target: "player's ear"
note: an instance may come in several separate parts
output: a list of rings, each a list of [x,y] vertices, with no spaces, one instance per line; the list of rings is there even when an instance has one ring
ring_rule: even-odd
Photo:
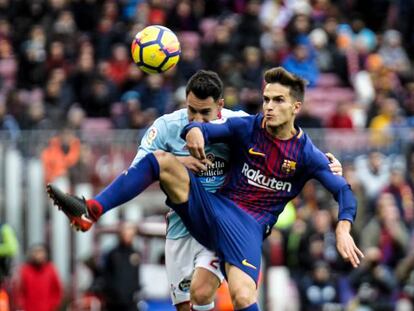
[[[294,109],[294,113],[296,114],[300,112],[302,106],[302,102],[298,101],[297,100],[294,104],[293,109]]]
[[[222,98],[220,99],[219,99],[217,103],[218,107],[218,109],[222,109],[224,106],[224,99]]]

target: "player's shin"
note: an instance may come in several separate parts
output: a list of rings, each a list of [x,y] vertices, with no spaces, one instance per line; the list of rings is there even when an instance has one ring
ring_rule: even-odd
[[[154,182],[159,179],[159,172],[160,170],[158,162],[153,154],[149,153],[136,164],[125,171],[120,175],[108,186],[100,193],[94,199],[102,205],[104,213],[111,209],[124,203],[132,199],[138,195]]]

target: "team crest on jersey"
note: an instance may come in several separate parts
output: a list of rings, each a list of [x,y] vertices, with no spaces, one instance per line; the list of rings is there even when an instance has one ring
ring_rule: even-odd
[[[291,160],[284,159],[283,164],[282,162],[281,170],[284,174],[289,175],[293,175],[295,173],[296,169],[296,162]]]
[[[179,290],[180,290],[184,292],[189,292],[190,289],[191,279],[184,278],[179,284],[178,286]]]
[[[215,158],[214,154],[210,153],[209,152],[206,156],[207,159],[212,162],[216,159]]]
[[[149,147],[150,146],[156,137],[157,135],[157,128],[153,127],[151,127],[148,132],[146,139],[146,143]]]

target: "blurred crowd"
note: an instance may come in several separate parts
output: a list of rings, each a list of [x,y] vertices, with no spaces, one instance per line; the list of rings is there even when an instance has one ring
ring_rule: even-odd
[[[19,134],[19,130],[51,129],[65,126],[80,129],[88,118],[105,118],[111,128],[145,128],[158,116],[182,106],[185,100],[183,87],[190,76],[201,67],[216,70],[225,82],[225,105],[232,109],[241,109],[254,114],[261,108],[260,92],[263,69],[281,65],[307,79],[309,88],[321,89],[328,85],[351,88],[355,95],[342,103],[333,93],[334,109],[330,115],[305,125],[317,127],[344,128],[367,127],[375,129],[413,124],[414,102],[414,82],[411,56],[414,51],[413,25],[414,5],[410,0],[389,1],[383,0],[354,1],[316,0],[217,0],[204,1],[174,0],[107,0],[103,1],[91,0],[1,0],[0,5],[0,129],[7,130],[14,140]],[[178,34],[182,48],[182,57],[176,68],[162,75],[144,75],[132,62],[129,51],[132,39],[137,32],[150,24],[166,25]]]
[[[377,151],[358,156],[351,161],[344,161],[344,176],[350,184],[358,200],[358,212],[356,221],[353,227],[353,233],[365,256],[359,268],[355,269],[341,259],[335,247],[335,224],[337,213],[336,204],[327,192],[322,191],[321,186],[315,182],[309,182],[305,187],[300,197],[293,201],[294,209],[280,220],[265,246],[265,256],[268,267],[286,266],[289,270],[294,282],[303,310],[343,310],[346,304],[348,310],[411,310],[414,306],[414,230],[414,198],[413,191],[414,181],[413,166],[414,154],[412,149],[406,158],[401,155],[386,155]]]
[[[101,0],[0,0],[0,137],[17,143],[24,138],[23,130],[61,130],[38,155],[44,164],[46,183],[62,175],[70,175],[73,183],[88,182],[104,184],[125,166],[125,151],[116,150],[103,161],[94,161],[90,146],[82,144],[77,131],[92,129],[145,129],[159,116],[185,106],[185,85],[188,78],[198,70],[204,68],[217,71],[223,80],[225,105],[230,109],[240,109],[253,114],[261,110],[262,73],[266,69],[279,65],[307,79],[308,87],[305,104],[296,122],[302,127],[340,129],[356,132],[360,129],[369,129],[371,134],[369,143],[375,151],[343,161],[345,175],[358,197],[359,207],[357,221],[354,228],[358,242],[366,256],[360,268],[353,270],[339,258],[335,248],[335,205],[315,183],[307,184],[301,196],[293,202],[291,218],[275,230],[264,246],[267,267],[288,267],[304,310],[340,310],[345,303],[352,310],[412,310],[414,300],[414,147],[399,149],[397,155],[380,151],[395,138],[403,139],[406,129],[414,127],[414,3],[410,0],[261,0]],[[151,24],[166,25],[178,35],[182,50],[181,60],[175,68],[161,75],[146,75],[136,67],[130,56],[130,43],[138,31]]]

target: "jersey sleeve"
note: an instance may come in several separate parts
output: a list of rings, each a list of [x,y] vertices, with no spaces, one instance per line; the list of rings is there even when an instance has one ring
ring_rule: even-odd
[[[330,169],[329,165],[329,161],[325,155],[322,152],[312,145],[310,152],[307,153],[307,166],[311,168],[310,174],[312,178],[316,179],[333,195],[339,206],[338,216],[338,220],[346,220],[353,222],[356,216],[357,202],[350,186],[342,176],[334,175]]]
[[[168,131],[167,130],[166,120],[162,119],[163,118],[158,118],[153,124],[145,133],[138,148],[137,154],[132,162],[131,166],[135,166],[139,161],[149,153],[153,152],[157,150],[166,150],[167,148],[166,144]]]

